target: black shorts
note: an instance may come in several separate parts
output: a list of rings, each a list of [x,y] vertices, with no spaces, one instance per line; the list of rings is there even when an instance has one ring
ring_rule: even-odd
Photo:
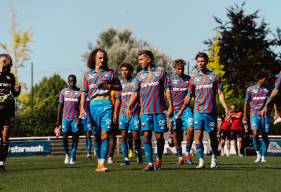
[[[230,139],[230,131],[228,130],[220,130],[220,138],[223,139],[227,139],[225,138]]]
[[[233,139],[242,138],[243,136],[243,131],[241,130],[234,130],[236,131],[231,131],[231,138]]]
[[[10,102],[6,103],[1,103],[0,106],[0,124],[1,128],[3,126],[13,126],[14,122],[15,114],[15,102]]]

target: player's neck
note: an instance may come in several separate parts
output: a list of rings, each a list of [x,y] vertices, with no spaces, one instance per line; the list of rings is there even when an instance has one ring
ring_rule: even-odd
[[[263,87],[262,83],[258,81],[257,86],[259,88]]]
[[[145,69],[145,70],[150,71],[152,71],[152,68],[156,66],[153,64],[149,64]]]
[[[131,76],[127,76],[129,77],[125,77],[123,78],[125,82],[129,82],[131,78]]]
[[[208,71],[208,69],[206,68],[199,70],[200,73],[204,75],[206,75]]]
[[[98,65],[95,66],[95,71],[98,72],[102,70],[102,66]]]

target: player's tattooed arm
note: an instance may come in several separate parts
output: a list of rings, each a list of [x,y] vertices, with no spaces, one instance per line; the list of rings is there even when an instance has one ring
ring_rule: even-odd
[[[82,92],[81,94],[80,103],[80,111],[79,118],[81,119],[85,118],[86,114],[85,107],[85,102],[87,94],[86,92]]]
[[[244,108],[243,117],[243,121],[242,119],[243,123],[245,123],[247,122],[247,115],[248,105],[248,101],[245,101],[244,104]]]
[[[172,104],[171,93],[170,88],[166,88],[165,92],[167,104],[168,104],[168,109],[166,114],[170,119],[172,114],[173,108]]]
[[[117,98],[116,98],[114,107],[113,122],[116,124],[118,122],[119,112],[120,112],[121,100]]]
[[[130,119],[131,119],[132,115],[133,108],[135,104],[137,101],[138,94],[139,93],[135,92],[131,95],[130,99],[126,113],[127,118]]]
[[[225,114],[228,114],[229,113],[228,108],[225,101],[225,97],[223,91],[218,91],[219,97],[219,99],[221,103],[224,108],[225,112]]]
[[[62,114],[63,104],[60,103],[58,107],[57,116],[56,123],[56,127],[59,127],[61,123],[61,118]]]
[[[184,102],[182,107],[178,113],[177,116],[177,118],[181,118],[183,111],[189,106],[191,99],[191,97],[187,94],[184,99]]]

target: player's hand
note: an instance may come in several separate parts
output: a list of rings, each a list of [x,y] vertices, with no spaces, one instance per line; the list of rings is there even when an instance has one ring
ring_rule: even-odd
[[[132,115],[132,109],[130,109],[129,106],[126,112],[126,115],[129,121],[131,119]]]
[[[21,85],[20,84],[16,84],[14,87],[14,89],[16,92],[20,92],[21,90]]]
[[[113,123],[117,125],[119,124],[117,124],[118,122],[118,116],[115,112],[113,115]]]
[[[54,130],[55,136],[58,138],[61,134],[61,125],[56,124],[56,126]]]
[[[111,90],[111,85],[106,83],[100,83],[98,87],[100,89]]]
[[[260,116],[265,117],[267,116],[268,110],[266,104],[261,111],[259,113]]]
[[[168,118],[172,118],[172,107],[168,107],[170,108],[166,111],[166,115]]]
[[[85,119],[87,115],[85,110],[82,106],[80,109],[79,119]]]
[[[228,107],[225,107],[224,110],[225,110],[225,114],[226,116],[230,114],[231,111],[228,110]]]

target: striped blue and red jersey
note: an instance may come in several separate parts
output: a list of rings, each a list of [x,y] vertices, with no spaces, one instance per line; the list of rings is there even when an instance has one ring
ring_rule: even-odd
[[[275,88],[279,90],[280,93],[281,91],[281,70],[276,80],[275,84]]]
[[[83,92],[85,92],[89,94],[90,98],[92,98],[96,96],[108,94],[110,91],[111,90],[107,90],[98,88],[98,87],[101,83],[108,84],[113,84],[114,82],[115,77],[114,76],[114,71],[110,69],[106,70],[102,69],[100,71],[96,72],[95,69],[92,69],[87,72],[84,75],[82,79],[81,90]]]
[[[63,89],[60,94],[59,103],[63,105],[63,117],[64,119],[75,120],[79,118],[79,108],[81,93],[80,89],[77,87],[71,88],[70,87]]]
[[[136,85],[134,91],[134,92],[138,92],[140,98],[141,110],[141,114],[152,114],[163,113],[166,109],[165,96],[164,92],[167,85],[167,74],[164,70],[163,68],[155,66],[154,66],[149,70],[144,69],[139,72],[136,77]]]
[[[180,110],[183,105],[185,96],[187,95],[189,89],[191,76],[185,75],[182,77],[177,76],[179,75],[173,74],[168,78],[168,86],[170,90],[171,94],[171,98],[173,106],[173,111],[175,111]],[[190,108],[190,106],[187,107]]]
[[[118,100],[119,98],[121,102],[120,111],[120,116],[126,115],[126,111],[132,94],[134,93],[134,88],[136,83],[136,79],[134,78],[129,79],[131,80],[126,81],[122,79],[121,81],[122,91],[117,91],[116,93],[116,97]],[[133,114],[135,115],[139,115],[140,109],[139,102],[138,100],[135,104],[135,105],[133,108]]]
[[[217,108],[216,99],[217,92],[221,91],[223,86],[222,83],[220,76],[218,74],[207,69],[207,71],[204,75],[199,70],[195,77],[194,76],[191,80],[191,85],[187,95],[192,96],[195,98],[194,105],[194,112],[205,113],[215,113],[217,112]]]
[[[251,115],[257,116],[262,109],[266,103],[270,95],[270,92],[268,88],[262,87],[259,88],[256,83],[256,85],[251,86],[247,88],[245,99],[246,102],[250,102],[250,111]]]

